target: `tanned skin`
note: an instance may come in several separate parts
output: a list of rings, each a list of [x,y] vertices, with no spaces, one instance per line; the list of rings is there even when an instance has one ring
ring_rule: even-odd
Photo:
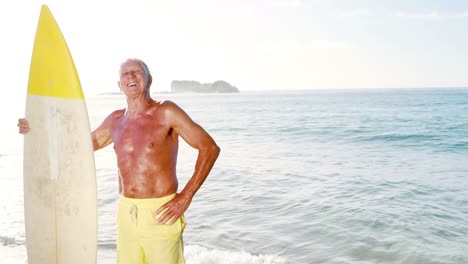
[[[212,168],[220,152],[219,148],[211,136],[199,125],[192,120],[181,108],[171,101],[154,101],[149,94],[149,90],[152,80],[151,75],[145,76],[144,70],[138,60],[130,59],[121,65],[118,85],[126,97],[127,108],[114,111],[92,133],[93,146],[95,151],[105,147],[113,143],[119,171],[119,190],[121,195],[131,198],[159,198],[176,193],[176,197],[154,212],[155,217],[161,214],[157,219],[160,223],[174,223],[188,208],[195,194],[204,182]],[[193,174],[182,191],[178,193],[178,182],[176,174],[176,166],[179,141],[179,137],[199,151]],[[25,134],[31,129],[26,119],[19,119],[18,125],[20,133]]]

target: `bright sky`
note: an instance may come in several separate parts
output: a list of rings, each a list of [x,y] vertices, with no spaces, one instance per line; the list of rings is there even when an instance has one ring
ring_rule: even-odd
[[[462,0],[195,0],[12,0],[2,2],[0,9],[0,69],[4,93],[0,100],[1,122],[7,128],[1,136],[0,151],[7,151],[7,147],[17,150],[22,140],[17,133],[16,120],[24,114],[30,60],[39,13],[42,3],[48,5],[62,30],[73,56],[86,96],[106,92],[118,92],[117,80],[119,64],[128,57],[139,57],[148,63],[154,78],[152,91],[169,91],[171,80],[196,80],[202,82],[213,82],[220,79],[237,86],[241,91],[274,89],[279,90],[330,88],[438,87],[468,86],[468,1]]]
[[[119,64],[127,57],[139,57],[148,63],[154,78],[153,91],[168,91],[172,80],[196,80],[202,82],[212,82],[222,79],[238,87],[241,91],[273,89],[356,88],[468,86],[468,16],[468,1],[456,0],[196,0],[49,0],[16,0],[3,3],[0,10],[1,58],[0,68],[5,86],[19,96],[25,97],[31,52],[41,4],[48,4],[67,41],[73,57],[86,95],[104,92],[118,92],[117,81]]]

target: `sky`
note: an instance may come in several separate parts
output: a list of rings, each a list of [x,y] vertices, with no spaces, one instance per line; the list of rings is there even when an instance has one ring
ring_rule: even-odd
[[[47,0],[7,0],[0,4],[0,69],[3,92],[0,101],[2,132],[0,138],[0,153],[20,152],[22,139],[17,132],[17,119],[24,116],[29,69],[36,28],[42,3],[48,5],[66,39],[80,77],[85,97],[108,92],[120,92],[117,85],[119,65],[127,58],[140,58],[148,64],[153,76],[152,91],[169,91],[171,80],[195,80],[203,83],[223,80],[235,86],[241,91],[368,88],[468,87],[468,0]]]
[[[154,81],[152,91],[169,91],[171,80],[195,80],[203,83],[224,80],[237,87],[242,91],[345,88],[383,88],[450,87],[468,86],[468,10],[468,1],[456,0],[202,0],[195,1],[183,0],[111,0],[16,0],[3,3],[0,12],[0,33],[2,37],[0,56],[3,62],[0,68],[7,86],[19,90],[17,95],[25,96],[30,60],[36,27],[41,5],[47,4],[59,24],[73,56],[85,94],[98,94],[102,92],[117,92],[118,67],[128,57],[138,57],[149,65]]]

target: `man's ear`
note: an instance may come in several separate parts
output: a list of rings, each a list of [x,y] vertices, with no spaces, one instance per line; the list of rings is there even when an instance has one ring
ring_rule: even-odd
[[[117,83],[118,83],[118,87],[120,88],[120,91],[122,91],[121,85],[119,80]]]
[[[152,83],[152,78],[151,73],[148,77],[147,85],[148,89],[151,85]]]

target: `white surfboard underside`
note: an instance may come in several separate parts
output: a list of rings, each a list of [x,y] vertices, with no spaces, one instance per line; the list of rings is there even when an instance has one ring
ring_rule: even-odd
[[[30,264],[91,264],[96,263],[97,239],[97,199],[94,154],[91,139],[89,121],[85,101],[81,99],[68,99],[27,94],[26,117],[32,130],[25,135],[24,150],[24,181],[25,219],[28,259]]]

